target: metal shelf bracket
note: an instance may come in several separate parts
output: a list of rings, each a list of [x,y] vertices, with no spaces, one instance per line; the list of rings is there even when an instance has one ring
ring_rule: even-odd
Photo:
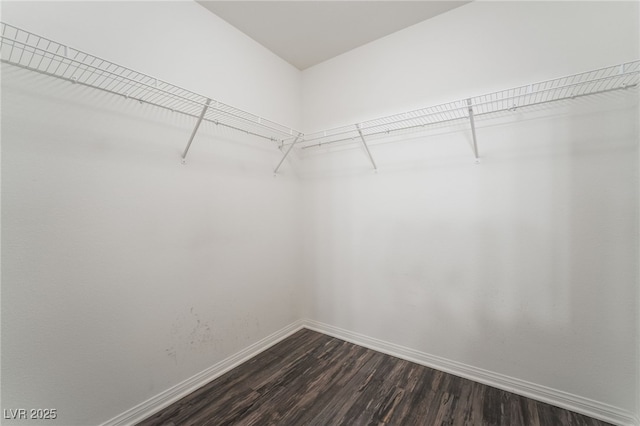
[[[289,147],[274,170],[274,176],[276,175],[279,169],[286,158],[289,154],[292,149],[299,140],[303,134],[299,133]]]
[[[359,124],[355,124],[359,135],[363,143],[365,149],[372,164],[375,171],[377,172],[377,167],[375,162],[371,154],[365,139],[362,132]]]
[[[186,147],[182,155],[182,163],[185,164],[187,155],[194,138],[199,128],[207,110],[211,102],[211,99],[207,98],[206,102],[202,110],[194,128],[192,132]]]
[[[477,143],[475,124],[473,107],[472,104],[472,100],[469,98],[467,101],[469,117],[470,121],[470,125],[472,133],[473,148],[473,152],[475,159],[476,163],[479,163],[479,159]]]

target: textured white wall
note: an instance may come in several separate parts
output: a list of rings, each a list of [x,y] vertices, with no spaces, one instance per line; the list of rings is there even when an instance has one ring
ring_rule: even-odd
[[[638,120],[637,98],[608,96],[477,123],[482,165],[473,164],[469,131],[439,133],[396,144],[373,145],[370,149],[380,168],[375,175],[362,148],[310,155],[305,158],[306,250],[310,318],[342,328],[605,403],[637,414],[638,328]],[[351,123],[380,114],[427,105],[638,58],[638,3],[512,2],[475,2],[304,71],[304,119],[308,130]]]
[[[196,120],[8,66],[2,70],[2,409],[57,408],[58,419],[47,424],[82,425],[100,424],[201,371],[300,318],[298,288],[301,278],[299,210],[300,186],[287,163],[278,179],[271,174],[282,153],[268,142],[243,139],[204,123],[192,147],[186,167],[180,164],[180,156]],[[299,72],[220,21],[196,3],[90,3],[71,2],[51,4],[3,3],[3,19],[194,89],[257,112],[295,126],[299,112]],[[192,59],[194,64],[174,63],[173,54]]]

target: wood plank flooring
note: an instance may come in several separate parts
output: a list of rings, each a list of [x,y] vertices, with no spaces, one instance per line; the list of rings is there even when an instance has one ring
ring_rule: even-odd
[[[602,426],[609,424],[588,417],[393,357],[309,330],[303,329],[262,353],[137,425],[142,426],[158,425],[162,426],[283,425],[421,425],[503,425],[507,426],[542,425],[548,426],[559,425]]]

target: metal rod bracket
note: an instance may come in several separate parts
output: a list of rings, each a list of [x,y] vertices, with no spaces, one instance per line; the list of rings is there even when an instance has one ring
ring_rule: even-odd
[[[296,137],[283,156],[278,164],[274,170],[274,177],[276,176],[279,169],[286,158],[289,154],[292,149],[298,141],[302,136],[302,134],[301,133],[296,136]],[[281,145],[284,146],[284,145],[285,144]]]
[[[186,157],[195,136],[203,119],[208,108],[212,100],[208,98],[203,108],[194,128],[192,132],[186,147],[182,155],[182,161],[181,159],[182,164],[186,164]]]
[[[467,101],[470,124],[472,133],[473,149],[473,153],[475,158],[475,162],[478,163],[480,162],[478,152],[475,123],[473,107],[471,98],[468,98]]]
[[[365,139],[362,132],[359,124],[356,124],[356,128],[360,137],[362,141],[367,154],[372,164],[375,171],[377,172],[377,166],[371,154]]]

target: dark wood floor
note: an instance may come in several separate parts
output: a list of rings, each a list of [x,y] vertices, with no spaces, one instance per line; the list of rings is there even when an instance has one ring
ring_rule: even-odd
[[[295,334],[144,421],[138,426],[159,425],[166,426],[205,425],[215,426],[230,425],[419,425],[503,425],[507,426],[534,425],[576,425],[603,426],[608,424],[591,418],[396,358],[309,330],[303,329]]]

